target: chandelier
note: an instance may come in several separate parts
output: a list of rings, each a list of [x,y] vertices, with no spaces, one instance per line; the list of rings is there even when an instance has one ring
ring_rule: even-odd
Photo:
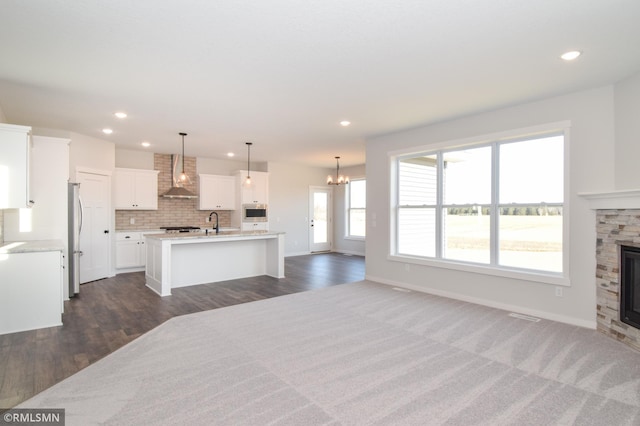
[[[340,157],[336,155],[335,160],[336,158],[336,169],[335,182],[331,175],[330,174],[327,178],[327,184],[330,185],[335,185],[348,184],[349,182],[349,177],[340,175],[339,170],[340,170],[339,161]]]

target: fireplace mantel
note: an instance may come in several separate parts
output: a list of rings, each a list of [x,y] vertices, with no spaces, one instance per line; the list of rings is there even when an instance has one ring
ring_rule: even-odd
[[[633,190],[621,190],[602,192],[578,193],[579,196],[589,201],[589,207],[594,210],[623,209],[640,209],[640,189]]]

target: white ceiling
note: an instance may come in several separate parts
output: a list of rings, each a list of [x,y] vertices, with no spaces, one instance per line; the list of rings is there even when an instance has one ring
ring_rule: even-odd
[[[246,159],[246,141],[253,141],[252,161],[281,161],[333,168],[336,154],[341,156],[341,166],[364,163],[364,138],[510,105],[612,83],[640,71],[640,0],[317,0],[115,0],[103,1],[41,0],[3,0],[0,9],[0,106],[9,122],[76,132],[115,142],[118,148],[139,149],[143,140],[151,142],[150,151],[165,153],[180,152],[180,132],[187,132],[185,155],[222,158],[231,150]],[[571,64],[560,61],[559,54],[575,48],[585,53]],[[117,110],[127,111],[129,118],[120,121],[112,115]],[[115,130],[109,137],[100,132],[105,126]],[[338,124],[345,118],[353,123],[346,129]]]

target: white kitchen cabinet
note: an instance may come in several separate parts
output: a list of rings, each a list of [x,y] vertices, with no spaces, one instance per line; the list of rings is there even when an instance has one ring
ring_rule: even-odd
[[[62,256],[61,251],[41,251],[37,252],[2,254],[0,265],[0,334],[10,333],[62,325],[63,296],[62,279]]]
[[[124,269],[131,270],[141,270],[144,268],[146,259],[146,242],[144,234],[165,233],[165,231],[154,231],[116,231],[115,252],[115,268],[120,270]]]
[[[113,197],[115,209],[120,210],[158,210],[158,175],[159,171],[155,170],[129,169],[116,168],[113,176]]]
[[[237,184],[239,191],[240,204],[268,204],[268,191],[269,173],[265,172],[250,171],[251,183],[250,185],[246,185],[247,171],[240,171],[236,172]]]
[[[30,158],[31,127],[5,124],[0,124],[0,209],[19,208],[30,207],[32,203],[30,196],[29,180],[30,166],[29,162]]]
[[[263,204],[268,205],[268,200],[269,172],[250,171],[251,181],[251,185],[246,185],[247,170],[238,170],[234,175],[236,178],[236,210],[231,213],[231,225],[240,228],[244,231],[248,229],[259,230],[268,230],[268,222],[258,223],[249,222],[248,224],[243,222],[242,213],[242,204]]]
[[[242,227],[241,228],[243,232],[250,231],[248,232],[255,231],[268,231],[269,229],[268,222],[264,222],[248,223],[244,222],[246,223],[242,223]]]
[[[67,248],[68,235],[67,231],[68,213],[67,186],[69,179],[69,139],[33,135],[31,139],[31,146],[29,155],[30,169],[30,197],[35,201],[30,209],[10,209],[4,210],[4,241],[61,240],[65,246],[64,253],[68,253]],[[68,283],[68,267],[64,272],[64,283]],[[64,285],[64,298],[68,300],[68,286]],[[30,228],[27,232],[24,228],[27,217]]]
[[[199,174],[199,210],[236,210],[236,178],[232,176],[212,175],[206,174]]]
[[[140,232],[116,232],[116,268],[118,269],[144,266],[144,241]]]

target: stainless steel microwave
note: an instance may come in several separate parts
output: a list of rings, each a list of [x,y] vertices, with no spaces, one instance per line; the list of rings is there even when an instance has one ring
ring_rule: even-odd
[[[242,209],[242,216],[243,222],[268,222],[268,210],[266,204],[243,204]]]

